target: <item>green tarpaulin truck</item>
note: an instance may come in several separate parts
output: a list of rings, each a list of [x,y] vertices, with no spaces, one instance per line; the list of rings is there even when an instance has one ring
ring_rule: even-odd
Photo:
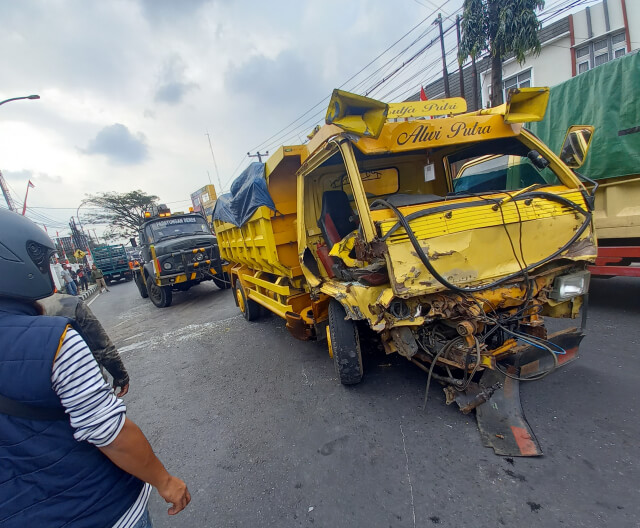
[[[640,101],[638,87],[640,80],[640,54],[633,53],[590,70],[552,88],[544,121],[527,124],[531,130],[556,152],[560,152],[567,129],[573,125],[593,125],[590,148],[577,172],[593,181],[596,186],[594,219],[598,244],[598,256],[595,266],[590,266],[591,274],[605,276],[631,276],[640,277]]]
[[[117,245],[108,245],[96,247],[92,252],[93,260],[97,267],[101,269],[104,275],[105,281],[109,282],[122,279],[129,281],[133,278],[132,270],[129,266],[129,259],[123,244]]]

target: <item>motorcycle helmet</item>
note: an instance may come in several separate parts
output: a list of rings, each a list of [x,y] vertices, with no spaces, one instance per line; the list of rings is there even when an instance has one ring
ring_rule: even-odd
[[[37,300],[51,295],[54,290],[54,283],[51,275],[50,264],[50,257],[55,251],[55,246],[43,230],[26,217],[7,209],[0,209],[0,296],[24,300]]]

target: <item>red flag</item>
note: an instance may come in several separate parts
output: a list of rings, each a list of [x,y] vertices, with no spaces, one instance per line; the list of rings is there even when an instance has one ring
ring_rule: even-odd
[[[31,181],[30,179],[28,182],[28,187],[33,188],[35,188],[35,186]]]
[[[423,101],[427,101],[428,99],[425,92],[421,84],[420,93],[420,100]]]

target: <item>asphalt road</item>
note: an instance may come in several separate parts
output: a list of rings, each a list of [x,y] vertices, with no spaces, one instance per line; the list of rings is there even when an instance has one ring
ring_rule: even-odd
[[[427,376],[404,360],[374,356],[366,362],[364,382],[350,389],[339,385],[324,345],[292,339],[279,318],[271,315],[252,323],[243,320],[229,292],[206,283],[174,296],[174,305],[163,310],[140,298],[134,283],[117,284],[90,304],[119,348],[132,379],[130,393],[125,397],[129,417],[140,425],[169,471],[187,481],[193,501],[178,517],[168,517],[164,502],[154,490],[149,504],[156,527],[368,527],[568,527],[640,527],[639,398],[640,279],[592,280],[588,335],[583,342],[580,359],[540,381],[521,385],[522,405],[545,454],[537,458],[501,458],[481,444],[474,417],[462,415],[454,406],[445,406],[442,388],[432,383],[427,411],[420,410]]]

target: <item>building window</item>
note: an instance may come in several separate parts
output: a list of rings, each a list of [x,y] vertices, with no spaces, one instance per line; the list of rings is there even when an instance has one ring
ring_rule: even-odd
[[[507,94],[509,89],[514,88],[521,88],[530,87],[532,84],[532,70],[528,69],[518,74],[508,78],[503,82],[504,92],[504,100],[506,101]]]
[[[594,51],[594,67],[601,65],[609,61],[608,43],[608,39],[605,38],[600,40],[593,43]]]
[[[624,33],[619,33],[611,37],[612,42],[612,46],[614,58],[618,58],[626,54],[626,38]]]
[[[624,31],[595,41],[575,49],[576,62],[578,75],[605,63],[615,58],[623,56],[626,52],[626,39]]]
[[[590,69],[590,46],[589,45],[582,47],[575,50],[578,69],[578,73],[584,73]]]

